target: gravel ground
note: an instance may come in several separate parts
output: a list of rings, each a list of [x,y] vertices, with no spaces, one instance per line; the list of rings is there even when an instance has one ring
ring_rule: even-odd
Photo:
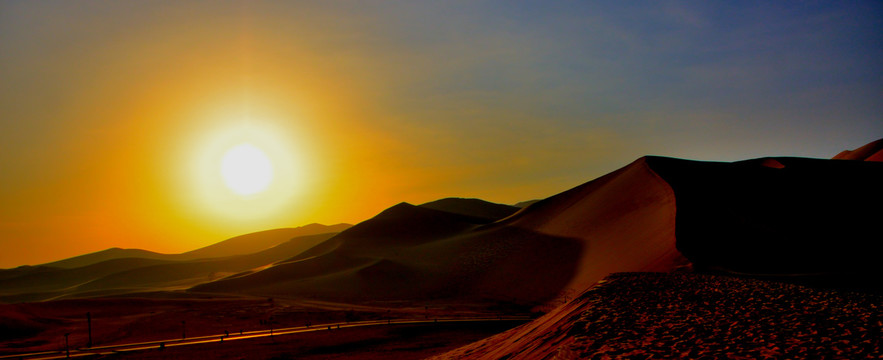
[[[580,297],[587,302],[585,310],[570,331],[575,341],[558,351],[557,358],[602,359],[639,359],[678,358],[701,359],[850,359],[883,358],[883,296],[869,294],[821,290],[783,283],[719,276],[678,273],[615,273]]]

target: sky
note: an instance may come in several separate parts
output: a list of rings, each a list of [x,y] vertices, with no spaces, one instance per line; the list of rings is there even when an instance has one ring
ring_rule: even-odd
[[[169,253],[187,251],[248,232],[313,223],[358,223],[401,201],[418,204],[446,197],[473,197],[507,204],[551,196],[619,168],[644,155],[659,155],[701,160],[732,161],[765,156],[829,157],[883,137],[883,2],[743,1],[286,1],[36,1],[0,1],[0,268],[42,263],[111,247],[136,248]],[[226,151],[245,142],[262,149],[275,174],[266,191],[245,196],[226,189],[218,167]]]

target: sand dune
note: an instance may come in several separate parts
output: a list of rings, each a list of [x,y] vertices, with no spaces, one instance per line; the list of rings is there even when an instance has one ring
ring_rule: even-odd
[[[833,157],[833,159],[849,160],[872,161],[880,162],[883,161],[883,138],[872,142],[854,150],[845,150]]]
[[[605,200],[602,195],[615,189],[636,191],[635,187],[616,185],[637,177],[624,175],[641,169],[658,175],[670,189],[659,192],[675,196],[677,213],[673,224],[668,216],[635,218],[614,228],[623,237],[611,236],[609,242],[627,243],[635,251],[657,244],[675,242],[677,250],[692,263],[692,270],[744,275],[843,288],[879,291],[883,272],[876,250],[883,199],[883,163],[795,158],[763,158],[731,163],[694,161],[650,156],[605,177],[538,203],[503,221],[557,234],[589,234],[598,227],[591,219],[606,218],[609,224],[615,223],[619,215],[632,213],[627,204],[648,210],[653,207],[662,213],[675,209],[670,196],[623,202],[626,191]],[[764,353],[791,358],[840,357],[857,357],[879,352],[879,342],[872,336],[865,336],[868,314],[876,313],[880,297],[843,296],[841,291],[817,292],[776,282],[769,283],[720,277],[727,280],[662,276],[662,282],[673,280],[677,287],[669,285],[653,290],[635,285],[647,278],[654,284],[655,275],[639,274],[629,278],[640,280],[610,291],[606,298],[594,296],[593,287],[573,302],[557,307],[543,317],[515,329],[441,355],[437,359],[514,359],[647,357],[649,353],[666,358],[685,358],[735,356],[755,358]],[[611,251],[617,248],[590,236],[582,259],[591,259],[594,251]],[[830,328],[812,329],[820,317],[838,325],[841,332],[838,348],[832,347]],[[589,264],[581,261],[581,272],[573,286],[590,271],[604,272],[591,266],[598,263],[610,270],[620,265],[599,259]],[[641,228],[654,224],[657,237],[628,234],[628,226]],[[830,311],[832,307],[853,309],[826,317],[815,316],[817,312]],[[700,333],[722,325],[744,329],[718,333]],[[628,321],[631,312],[644,311],[640,326]],[[572,210],[584,210],[585,218],[561,217]],[[630,255],[623,259],[638,264],[649,257]],[[702,336],[704,343],[700,350],[689,336]],[[581,204],[595,199],[600,206],[580,209]],[[772,325],[765,321],[774,316],[782,318]],[[701,315],[690,321],[683,321],[685,315]],[[679,299],[675,301],[658,301],[663,296]],[[781,345],[775,339],[795,339]],[[661,291],[657,295],[645,296],[649,291]],[[713,314],[702,318],[702,310]],[[714,325],[696,325],[701,323],[718,322]],[[622,255],[610,252],[610,258]],[[609,305],[618,302],[630,305]]]
[[[583,244],[576,276],[570,282],[568,287],[578,292],[612,272],[631,271],[669,271],[687,263],[675,248],[675,196],[671,189],[648,165],[646,159],[642,158],[627,166],[597,179],[531,205],[501,222],[509,226],[529,229],[545,234],[579,239]]]

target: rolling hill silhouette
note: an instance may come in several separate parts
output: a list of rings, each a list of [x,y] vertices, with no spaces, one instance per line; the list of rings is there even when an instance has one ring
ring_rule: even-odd
[[[13,269],[0,270],[0,300],[7,302],[32,301],[71,297],[90,297],[139,292],[184,289],[194,285],[287,259],[314,246],[331,237],[339,230],[350,226],[345,224],[330,226],[314,224],[305,227],[264,231],[232,238],[204,248],[181,254],[161,254],[135,249],[110,249],[38,266],[25,266]],[[262,249],[251,253],[227,255],[238,251],[252,251]],[[255,239],[255,243],[248,243],[248,239]],[[327,233],[316,233],[322,231],[332,231]]]

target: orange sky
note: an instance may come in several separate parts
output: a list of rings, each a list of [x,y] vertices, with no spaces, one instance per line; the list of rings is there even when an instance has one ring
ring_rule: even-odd
[[[0,267],[35,264],[115,246],[166,252],[187,251],[247,232],[312,223],[359,222],[400,201],[420,203],[448,196],[477,197],[505,204],[549,196],[613,170],[644,154],[727,160],[767,155],[828,156],[881,137],[880,37],[865,30],[880,24],[878,4],[798,9],[749,6],[742,9],[648,4],[646,9],[571,4],[517,5],[511,3],[325,2],[318,4],[243,2],[188,2],[114,3],[79,2],[0,2],[0,115],[3,150],[0,156]],[[291,170],[262,195],[244,200],[217,186],[213,170],[221,153],[248,133],[265,144],[276,167]]]

